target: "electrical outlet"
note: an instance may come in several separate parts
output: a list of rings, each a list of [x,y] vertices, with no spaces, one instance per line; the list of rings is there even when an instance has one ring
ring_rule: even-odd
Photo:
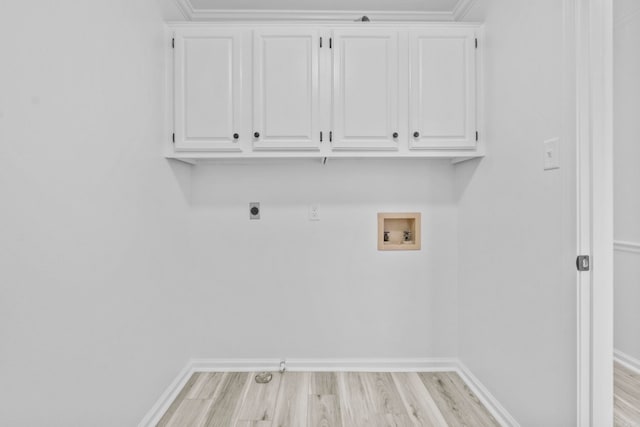
[[[544,142],[544,170],[552,170],[560,168],[559,151],[559,141],[558,137]]]
[[[312,221],[319,221],[320,219],[319,206],[315,204],[309,207],[309,220]]]
[[[250,220],[259,220],[260,218],[260,203],[258,202],[253,202],[249,205],[250,211],[249,209],[250,216]]]

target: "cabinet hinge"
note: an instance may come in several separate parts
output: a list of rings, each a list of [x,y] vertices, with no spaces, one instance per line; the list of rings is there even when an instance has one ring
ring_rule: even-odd
[[[577,270],[582,272],[585,271],[590,271],[590,257],[587,255],[579,255],[576,260],[576,264]]]
[[[175,133],[173,133],[172,136],[172,142],[175,143]]]
[[[479,39],[475,38],[475,47],[477,50],[478,46],[478,40]]]
[[[479,141],[479,132],[477,131],[476,130],[475,137],[476,142]]]
[[[332,142],[332,131],[330,131],[329,134],[329,141]]]
[[[175,38],[172,38],[172,48],[175,48]]]

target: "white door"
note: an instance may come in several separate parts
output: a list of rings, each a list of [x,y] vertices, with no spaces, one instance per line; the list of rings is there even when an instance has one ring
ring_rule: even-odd
[[[319,127],[319,90],[318,86],[319,72],[319,36],[316,30],[298,29],[262,29],[254,31],[254,89],[253,144],[255,149],[280,149],[285,150],[308,149],[319,149],[320,142]]]
[[[336,149],[397,149],[400,130],[398,126],[399,105],[398,100],[399,83],[398,76],[398,35],[396,31],[374,30],[341,30],[333,32],[333,93],[332,118],[333,124],[332,147]]]
[[[410,49],[410,133],[409,138],[411,149],[445,149],[474,148],[476,143],[476,88],[475,33],[473,29],[433,29],[411,32],[409,37]]]
[[[175,65],[174,73],[175,85],[174,122],[176,151],[240,151],[239,140],[242,95],[241,90],[241,33],[233,30],[220,30],[198,29],[196,30],[178,30],[175,34]]]

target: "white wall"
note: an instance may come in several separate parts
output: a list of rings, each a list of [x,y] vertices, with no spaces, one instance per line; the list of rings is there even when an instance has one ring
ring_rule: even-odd
[[[335,160],[324,166],[316,162],[292,162],[199,166],[193,172],[193,190],[190,223],[190,252],[193,256],[192,310],[188,317],[195,339],[190,355],[207,357],[366,358],[456,356],[457,290],[457,210],[453,195],[453,167],[446,161]],[[381,252],[377,250],[377,212],[422,212],[423,242],[421,251]],[[261,221],[248,221],[248,203],[261,201]],[[321,221],[308,221],[308,206],[313,203],[320,205]]]
[[[453,167],[446,161],[335,161],[324,167],[316,163],[202,166],[195,169],[162,159],[163,84],[165,39],[161,22],[172,9],[153,0],[92,2],[64,1],[3,2],[0,8],[0,39],[4,55],[0,72],[0,239],[0,426],[128,426],[137,424],[190,357],[404,357],[455,356],[457,352],[457,212],[453,186]],[[376,213],[380,211],[420,211],[423,215],[423,250],[418,252],[378,252],[376,248]],[[246,216],[248,201],[262,202],[262,221],[250,222]],[[307,221],[308,204],[319,203],[322,221]]]
[[[139,421],[191,355],[182,332],[181,313],[188,310],[189,301],[182,287],[186,257],[189,168],[170,164],[161,157],[161,138],[164,37],[160,9],[155,0],[64,1],[4,1],[0,3],[0,44],[3,56],[0,67],[0,404],[0,426],[132,426]]]
[[[0,38],[4,55],[0,72],[0,320],[0,426],[128,426],[137,423],[190,357],[437,357],[458,355],[523,425],[572,426],[575,412],[575,346],[574,231],[571,144],[563,140],[563,170],[543,173],[541,140],[562,134],[562,1],[480,0],[473,13],[487,24],[487,120],[488,158],[454,167],[445,161],[335,161],[327,164],[291,162],[244,165],[207,165],[193,169],[161,158],[163,106],[163,50],[166,46],[161,24],[166,8],[155,0],[92,2],[64,0],[1,3]],[[378,252],[376,248],[376,213],[380,211],[420,211],[423,215],[423,249],[419,252]],[[262,221],[248,222],[246,205],[253,200],[262,202]],[[308,222],[307,207],[319,203],[322,221]]]
[[[486,126],[487,156],[483,161],[460,164],[457,171],[459,206],[459,354],[461,359],[479,379],[523,426],[565,427],[575,425],[576,403],[576,327],[575,232],[575,146],[571,137],[573,106],[564,109],[566,89],[563,85],[564,58],[569,58],[570,54],[563,55],[563,2],[555,0],[479,0],[467,19],[485,21],[486,37],[482,44],[485,56]],[[543,172],[543,140],[561,136],[561,170]]]
[[[637,46],[640,39],[640,5],[637,1],[627,0],[615,0],[614,5],[615,22],[614,33],[614,163],[615,183],[614,200],[615,216],[614,220],[615,240],[640,244],[640,192],[638,188],[640,181],[640,169],[637,164],[640,157],[640,53]],[[640,311],[637,306],[640,299],[640,253],[626,252],[618,250],[615,254],[615,263],[614,310],[615,316],[615,348],[620,351],[640,361]]]

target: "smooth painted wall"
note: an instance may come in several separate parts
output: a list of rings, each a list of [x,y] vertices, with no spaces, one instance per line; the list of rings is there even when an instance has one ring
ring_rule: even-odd
[[[640,158],[640,54],[638,43],[640,39],[640,2],[629,0],[615,0],[614,5],[615,24],[614,29],[614,205],[615,216],[614,221],[615,240],[640,245],[640,168],[637,163]],[[640,361],[640,311],[637,306],[640,301],[640,253],[617,250],[615,254],[614,304],[614,345],[616,349]]]
[[[0,67],[0,397],[0,426],[32,426],[71,427],[136,425],[191,356],[181,319],[190,306],[183,279],[187,260],[189,167],[168,163],[161,155],[163,108],[164,50],[167,45],[159,6],[155,0],[63,1],[0,2],[0,44],[3,54]]]
[[[321,358],[449,357],[457,355],[457,216],[452,165],[447,161],[334,161],[325,166],[312,162],[205,165],[195,168],[162,158],[164,106],[164,54],[169,44],[162,29],[168,4],[151,0],[94,2],[63,0],[1,3],[0,10],[0,40],[4,59],[0,68],[0,361],[0,426],[132,426],[140,421],[190,358],[246,357]],[[413,252],[379,252],[376,247],[377,215],[381,211],[423,213],[423,248]],[[262,221],[248,221],[248,202],[262,202]],[[319,204],[321,221],[308,221],[309,204]]]
[[[486,127],[484,134],[488,149],[486,159],[460,164],[457,168],[457,195],[459,202],[459,357],[522,426],[566,427],[576,424],[576,357],[575,186],[575,139],[571,133],[574,128],[574,96],[562,82],[573,85],[574,78],[563,75],[572,52],[563,52],[563,2],[555,0],[478,0],[466,19],[485,22],[486,33],[482,46],[485,61]],[[561,169],[544,172],[543,167],[543,140],[561,137]]]
[[[324,358],[411,358],[456,356],[457,350],[457,209],[453,191],[453,166],[446,160],[334,160],[323,166],[317,161],[257,162],[246,165],[203,165],[193,169],[189,231],[190,253],[192,258],[191,311],[185,314],[196,340],[190,354],[196,357],[233,358],[241,357]],[[377,212],[422,212],[422,251],[381,252],[377,250]],[[249,221],[249,202],[260,202],[262,211],[260,221]],[[318,203],[321,221],[308,221],[308,207]]]

